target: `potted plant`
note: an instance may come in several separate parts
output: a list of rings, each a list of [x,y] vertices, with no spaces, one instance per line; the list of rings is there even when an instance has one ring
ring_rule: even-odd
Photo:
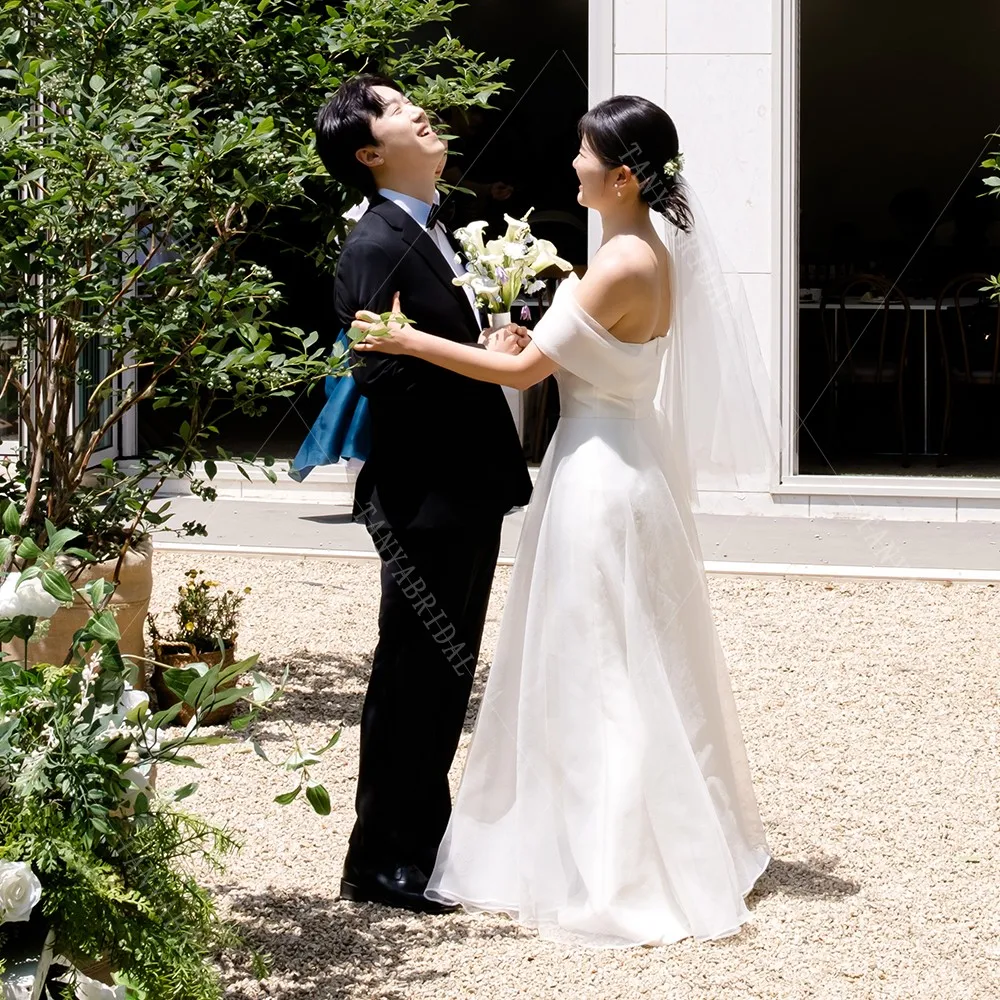
[[[237,741],[236,737],[199,735],[200,726],[214,709],[243,697],[251,706],[239,725],[245,729],[261,711],[270,710],[283,693],[255,670],[256,657],[211,669],[167,671],[193,715],[187,728],[170,736],[163,729],[179,714],[181,703],[153,713],[148,695],[135,689],[136,669],[120,653],[118,627],[109,606],[114,584],[95,579],[80,594],[91,614],[59,663],[31,665],[0,657],[0,972],[5,996],[58,995],[55,977],[66,980],[77,995],[133,1000],[221,1000],[221,986],[210,959],[218,950],[242,947],[237,933],[219,916],[212,898],[191,873],[191,858],[217,865],[237,846],[231,835],[187,811],[181,803],[197,789],[193,783],[171,790],[153,787],[152,774],[161,763],[197,766],[198,747]],[[77,596],[57,561],[69,533],[25,559],[0,622],[0,639],[29,638],[57,606]],[[276,801],[289,803],[303,790],[315,812],[329,814],[329,796],[308,771],[336,741],[337,737],[315,752],[296,749],[283,766],[295,777],[295,787]],[[29,535],[0,538],[1,549],[20,549]],[[247,676],[251,687],[227,691],[227,682]]]
[[[186,582],[178,588],[178,599],[172,608],[176,625],[165,635],[161,632],[154,614],[148,617],[149,632],[156,662],[152,674],[152,686],[157,696],[158,707],[165,708],[182,700],[166,683],[164,669],[182,667],[197,663],[226,668],[235,663],[240,607],[251,590],[248,586],[239,594],[230,589],[219,593],[219,582],[207,579],[198,569],[190,569],[185,574]],[[202,720],[203,725],[216,725],[229,721],[235,709],[235,702],[215,709]],[[185,725],[190,721],[192,709],[182,703],[178,720]]]
[[[218,443],[217,422],[228,413],[259,414],[275,396],[288,396],[343,370],[318,337],[282,322],[280,285],[251,255],[267,241],[286,246],[290,232],[302,234],[300,254],[328,271],[347,226],[342,214],[357,198],[327,178],[313,146],[312,122],[318,104],[347,74],[366,66],[393,74],[428,108],[487,104],[507,63],[485,60],[449,36],[427,41],[426,26],[447,20],[456,3],[416,0],[399,19],[389,3],[356,4],[339,13],[329,5],[202,0],[163,4],[101,4],[69,0],[41,9],[26,0],[6,0],[0,14],[0,405],[20,422],[19,448],[0,480],[0,498],[17,504],[24,534],[46,543],[45,521],[76,530],[92,561],[66,549],[59,568],[83,590],[90,577],[113,581],[124,652],[140,657],[151,582],[149,531],[168,524],[169,511],[155,499],[167,479],[185,477],[196,494],[211,500],[218,460],[235,459]],[[124,429],[140,407],[176,413],[176,436],[129,465],[118,463]],[[53,661],[87,619],[89,610],[80,603],[59,613],[28,655],[36,661]],[[188,534],[205,530],[191,521],[176,529]],[[258,462],[273,481],[272,460]]]

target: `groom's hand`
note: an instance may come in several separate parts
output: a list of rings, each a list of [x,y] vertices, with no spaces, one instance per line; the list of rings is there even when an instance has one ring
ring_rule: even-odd
[[[497,351],[514,355],[518,354],[531,343],[530,333],[525,327],[515,324],[508,324],[507,326],[494,330],[484,330],[481,340],[487,350]]]

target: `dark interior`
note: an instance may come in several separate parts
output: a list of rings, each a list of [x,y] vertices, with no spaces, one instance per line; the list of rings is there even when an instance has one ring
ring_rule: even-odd
[[[856,0],[803,0],[801,7],[799,415],[800,473],[992,476],[1000,474],[1000,354],[997,349],[1000,320],[996,303],[982,292],[983,275],[1000,272],[1000,200],[984,195],[982,159],[1000,140],[988,138],[1000,128],[995,76],[1000,7],[982,0],[947,6],[925,0],[867,3]]]

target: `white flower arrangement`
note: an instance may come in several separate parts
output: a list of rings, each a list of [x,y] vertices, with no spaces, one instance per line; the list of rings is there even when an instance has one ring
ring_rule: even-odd
[[[0,923],[23,922],[28,920],[32,911],[39,901],[42,893],[41,883],[28,864],[23,862],[0,862]]]
[[[466,273],[453,279],[455,285],[471,287],[479,305],[492,314],[509,312],[513,303],[523,291],[531,295],[544,288],[544,281],[537,279],[540,273],[553,266],[569,272],[573,265],[558,256],[556,247],[550,241],[534,238],[527,221],[532,209],[520,219],[505,215],[508,229],[502,238],[486,241],[484,235],[488,224],[484,221],[477,221],[457,230],[454,235],[460,242],[466,261]],[[461,264],[461,254],[455,258]]]
[[[683,171],[685,159],[683,152],[678,152],[675,157],[667,161],[664,165],[664,173],[666,177],[671,178],[678,176]]]
[[[148,712],[150,701],[149,696],[146,692],[133,689],[132,685],[126,680],[118,707],[128,722],[137,723]]]
[[[51,618],[61,606],[61,602],[46,591],[39,576],[22,579],[21,572],[10,572],[0,587],[0,618],[11,619],[20,616],[27,616],[45,619]]]

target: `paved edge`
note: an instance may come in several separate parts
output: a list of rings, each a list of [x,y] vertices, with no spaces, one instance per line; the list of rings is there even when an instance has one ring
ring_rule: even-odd
[[[1000,583],[1000,570],[860,566],[812,564],[713,561],[704,561],[705,573],[719,575],[884,580],[899,580],[939,582]],[[156,542],[156,550],[182,553],[317,559],[378,559],[377,552],[366,550],[310,549]],[[513,566],[514,557],[499,557],[498,565]]]

